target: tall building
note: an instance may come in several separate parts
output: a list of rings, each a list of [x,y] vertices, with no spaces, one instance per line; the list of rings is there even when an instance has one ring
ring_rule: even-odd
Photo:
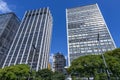
[[[40,69],[47,68],[49,60],[50,43],[51,39],[52,27],[52,18],[49,8],[40,8],[42,9],[32,10],[26,11],[26,12],[21,23],[19,28],[16,34],[14,39],[7,56],[3,65],[3,67],[12,65],[21,64],[26,64],[30,65],[31,68],[37,71]]]
[[[97,4],[95,4],[91,5],[83,6],[79,7],[66,9],[66,14],[67,34],[68,50],[68,63],[70,67],[70,65],[72,60],[77,58],[81,56],[88,55],[95,55],[93,54],[97,55],[109,50],[113,50],[116,47],[110,33],[106,24],[103,17]]]
[[[63,54],[62,54],[58,52],[59,53],[54,54],[53,59],[53,69],[54,73],[55,71],[64,73],[65,69],[64,68],[66,65],[66,60]]]
[[[6,56],[10,47],[10,45],[11,45],[15,35],[17,31],[20,24],[20,20],[18,18],[15,14],[11,12],[11,13],[0,14],[0,67],[2,67],[2,65],[4,62]]]

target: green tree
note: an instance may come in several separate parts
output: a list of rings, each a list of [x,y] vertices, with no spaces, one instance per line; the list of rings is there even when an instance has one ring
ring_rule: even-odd
[[[68,68],[69,73],[70,71],[73,77],[74,75],[78,74],[78,76],[87,77],[88,77],[89,80],[89,77],[94,76],[95,76],[99,68],[100,70],[100,68],[103,69],[105,68],[103,62],[102,64],[102,60],[100,56],[96,55],[89,55],[87,56],[83,56],[78,58],[73,61],[69,69]]]
[[[51,70],[45,69],[41,69],[43,70],[39,70],[36,74],[36,76],[42,78],[42,80],[52,80],[52,78],[53,72]]]
[[[30,67],[28,65],[22,64],[20,64],[18,65],[6,67],[2,69],[0,69],[0,80],[27,80],[28,78],[32,78],[32,80],[64,80],[65,78],[65,76],[63,74],[56,72],[55,73],[48,69],[44,69],[37,71],[37,72],[33,70],[30,72]]]
[[[59,72],[54,72],[52,78],[52,80],[65,80],[65,75]]]
[[[37,80],[39,80],[40,77],[40,80],[65,80],[65,75],[61,73],[57,72],[52,72],[51,70],[47,69],[41,69],[43,70],[39,70],[36,74]]]
[[[29,75],[29,66],[24,64],[20,64],[18,65],[6,67],[2,69],[0,69],[0,79],[3,80],[17,80],[15,79],[21,80],[25,80]]]
[[[74,60],[73,61],[71,64],[70,68],[68,68],[68,73],[72,75],[73,76],[77,74],[77,76],[82,77],[88,77],[89,80],[89,77],[94,77],[95,79],[96,80],[102,80],[107,79],[106,69],[107,71],[108,69],[111,74],[111,76],[116,77],[120,77],[120,48],[119,48],[111,51],[109,51],[104,54],[106,62],[107,62],[108,67],[106,68],[104,65],[103,60],[101,55],[89,55],[80,57]],[[118,79],[114,79],[112,80],[116,80]]]
[[[106,58],[109,69],[111,71],[112,75],[110,75],[117,78],[118,76],[120,79],[120,48],[117,48],[117,49],[110,51],[109,51],[105,53],[105,57],[108,57]],[[117,79],[116,78],[116,80],[117,80]]]

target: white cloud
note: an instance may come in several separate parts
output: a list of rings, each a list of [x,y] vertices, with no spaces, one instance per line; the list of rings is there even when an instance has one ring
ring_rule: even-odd
[[[13,10],[11,10],[6,2],[2,0],[0,0],[0,12],[4,13],[7,12],[11,12]]]

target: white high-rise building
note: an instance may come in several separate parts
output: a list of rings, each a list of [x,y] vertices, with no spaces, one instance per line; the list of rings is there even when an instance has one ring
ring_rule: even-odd
[[[71,62],[75,59],[81,56],[90,55],[97,55],[102,53],[106,51],[112,50],[116,48],[115,44],[113,40],[106,24],[103,17],[97,4],[91,4],[93,5],[89,5],[78,7],[66,9],[66,18],[67,30],[67,34],[68,50],[68,63],[70,67]]]
[[[17,32],[14,39],[9,51],[8,50],[8,54],[3,65],[3,67],[12,65],[21,64],[29,64],[31,68],[37,71],[40,69],[47,68],[48,66],[49,58],[50,44],[51,40],[52,26],[52,18],[49,8],[43,8],[39,9],[33,10],[26,11],[26,12],[23,19]]]

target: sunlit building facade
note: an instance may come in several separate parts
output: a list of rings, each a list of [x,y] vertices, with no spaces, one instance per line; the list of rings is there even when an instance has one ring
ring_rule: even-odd
[[[49,8],[42,8],[40,9],[32,10],[26,11],[26,12],[23,18],[22,23],[21,23],[19,28],[16,34],[14,39],[7,56],[4,63],[3,67],[12,65],[21,64],[26,64],[30,65],[31,68],[37,71],[40,69],[43,69],[48,67],[49,58],[50,44],[51,40],[52,26],[52,16],[50,12]]]
[[[90,55],[97,55],[105,52],[106,51],[112,50],[116,48],[116,45],[115,45],[110,33],[106,24],[103,17],[97,4],[91,4],[93,5],[88,5],[79,7],[66,9],[66,19],[67,31],[67,35],[68,51],[68,63],[70,67],[71,62],[75,59],[81,56]]]
[[[1,68],[5,60],[5,58],[7,54],[11,44],[12,44],[12,42],[17,31],[20,24],[20,20],[18,18],[15,14],[11,12],[12,13],[8,13],[0,14],[0,68]]]

